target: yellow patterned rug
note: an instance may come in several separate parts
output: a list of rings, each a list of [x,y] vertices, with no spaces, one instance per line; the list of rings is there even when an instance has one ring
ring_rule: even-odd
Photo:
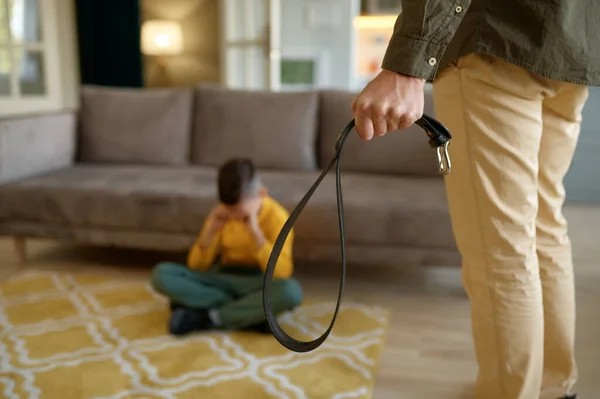
[[[165,333],[168,314],[165,300],[153,292],[146,282],[137,280],[117,280],[99,276],[42,272],[29,272],[0,283],[0,396],[7,398],[78,399],[90,398],[117,399],[141,398],[188,399],[194,398],[259,399],[277,398],[296,399],[365,399],[371,397],[375,375],[389,322],[389,313],[384,309],[356,304],[347,304],[343,307],[331,337],[321,348],[306,354],[298,354],[285,350],[272,336],[252,333],[213,332],[193,335],[185,338],[173,338]],[[334,308],[334,303],[310,303],[280,317],[281,325],[296,338],[310,339],[323,332]]]

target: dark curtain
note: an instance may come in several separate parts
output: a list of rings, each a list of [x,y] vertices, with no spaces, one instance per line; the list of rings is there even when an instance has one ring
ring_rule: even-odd
[[[76,0],[77,23],[79,47],[81,82],[85,84],[124,87],[143,87],[143,61],[141,52],[140,37],[141,20],[139,0]]]

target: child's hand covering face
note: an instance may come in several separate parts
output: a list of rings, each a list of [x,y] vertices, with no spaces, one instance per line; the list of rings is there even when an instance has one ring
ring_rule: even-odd
[[[209,216],[210,224],[210,230],[214,232],[220,230],[224,225],[231,217],[228,210],[222,205],[217,205],[211,212]]]
[[[262,202],[260,197],[255,198],[243,200],[238,204],[234,206],[228,206],[227,209],[228,214],[231,219],[235,219],[243,221],[247,221],[249,218],[253,218],[258,216],[258,212],[260,211],[260,207]]]

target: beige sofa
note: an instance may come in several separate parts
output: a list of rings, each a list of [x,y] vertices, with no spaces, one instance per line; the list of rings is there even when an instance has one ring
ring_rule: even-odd
[[[319,174],[319,169],[333,157],[335,138],[351,118],[350,105],[354,93],[327,90],[311,92],[277,93],[235,91],[204,84],[194,89],[127,89],[82,87],[80,113],[47,115],[0,121],[0,234],[16,238],[16,248],[22,248],[23,238],[42,237],[98,245],[160,250],[185,251],[193,242],[205,217],[216,202],[215,178],[217,165],[234,156],[251,156],[260,168],[271,195],[291,211]],[[342,158],[348,263],[388,264],[402,266],[406,264],[456,265],[460,262],[451,229],[442,178],[437,174],[436,152],[428,146],[425,132],[415,127],[364,143],[354,134],[348,139]],[[334,179],[332,172],[316,193],[297,222],[295,255],[298,260],[338,263],[340,250]],[[434,116],[429,92],[425,112]]]

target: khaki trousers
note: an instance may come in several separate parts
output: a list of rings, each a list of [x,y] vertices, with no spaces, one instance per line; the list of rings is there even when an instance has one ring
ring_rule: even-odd
[[[455,238],[463,260],[463,282],[471,303],[472,330],[479,371],[475,388],[475,399],[557,399],[570,392],[577,378],[577,370],[574,358],[575,302],[571,247],[562,210],[565,195],[563,179],[571,163],[580,129],[581,113],[588,94],[587,87],[543,78],[502,60],[486,56],[472,54],[462,58],[442,71],[434,83],[435,116],[453,133],[450,149],[453,171],[446,179],[446,189]]]

